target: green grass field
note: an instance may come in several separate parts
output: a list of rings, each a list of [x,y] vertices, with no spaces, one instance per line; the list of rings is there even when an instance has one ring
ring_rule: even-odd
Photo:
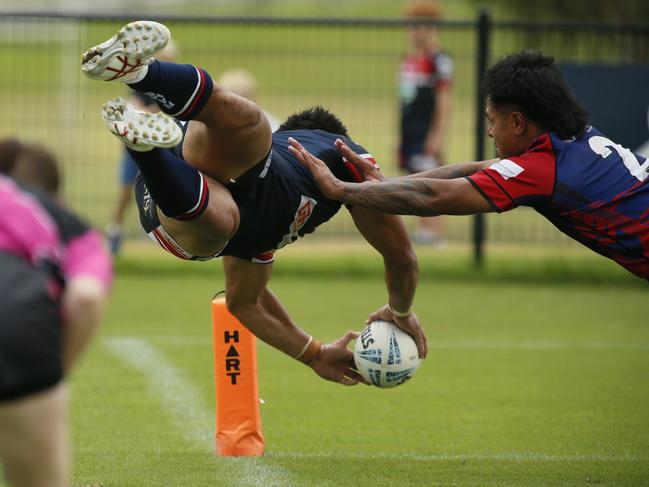
[[[211,345],[210,297],[224,285],[220,264],[179,263],[152,253],[146,248],[121,258],[111,307],[103,330],[73,378],[71,420],[75,450],[74,486],[394,486],[473,485],[478,486],[649,485],[649,381],[649,330],[646,318],[646,284],[594,255],[569,251],[558,257],[547,251],[493,250],[483,272],[472,272],[463,249],[421,253],[422,278],[415,307],[427,331],[431,352],[413,380],[397,390],[382,390],[361,386],[349,389],[320,380],[309,369],[262,344],[259,350],[261,408],[267,455],[258,459],[231,459],[214,457],[214,396]],[[332,340],[348,329],[359,329],[367,313],[385,302],[380,262],[363,247],[351,245],[345,256],[332,256],[327,244],[304,243],[281,253],[271,285],[297,322],[321,339]]]
[[[474,270],[466,243],[470,241],[471,223],[469,216],[446,219],[451,248],[438,252],[418,248],[422,276],[415,307],[428,334],[431,353],[414,379],[400,389],[385,391],[362,386],[349,389],[323,382],[307,368],[262,344],[259,348],[261,408],[267,455],[258,459],[229,459],[214,457],[214,396],[211,344],[210,298],[224,286],[220,264],[179,262],[140,242],[130,242],[124,257],[117,261],[117,278],[106,322],[78,370],[71,376],[71,425],[75,454],[73,487],[419,486],[649,486],[649,329],[646,316],[647,285],[612,263],[580,248],[530,209],[519,209],[511,214],[487,216],[490,237],[485,268]],[[245,67],[260,80],[260,104],[281,118],[300,108],[323,103],[343,118],[354,138],[375,153],[387,175],[396,174],[397,95],[395,70],[407,43],[401,27],[280,26],[240,23],[217,25],[170,22],[184,62],[198,63],[217,76],[227,68]],[[0,135],[39,140],[54,150],[64,166],[68,203],[101,228],[107,220],[117,188],[118,143],[103,129],[97,111],[107,98],[127,94],[122,86],[90,82],[79,73],[80,52],[111,35],[121,22],[2,18],[0,22],[0,102],[8,115],[0,121]],[[355,233],[346,211],[341,211],[317,236],[279,253],[272,286],[295,320],[321,340],[333,340],[349,329],[360,329],[367,314],[385,302],[381,263],[364,244],[339,239]],[[456,61],[453,115],[446,145],[448,161],[470,160],[474,153],[476,36],[472,30],[447,26],[441,32],[444,45]],[[391,0],[349,0],[338,2],[283,0],[275,2],[231,2],[215,7],[204,2],[178,14],[370,17],[395,17],[402,3]],[[526,47],[542,47],[559,59],[608,60],[618,57],[617,43],[605,36],[504,30],[493,33],[492,57]],[[469,0],[444,1],[448,18],[476,19],[478,4]],[[126,227],[130,235],[142,235],[132,211]]]

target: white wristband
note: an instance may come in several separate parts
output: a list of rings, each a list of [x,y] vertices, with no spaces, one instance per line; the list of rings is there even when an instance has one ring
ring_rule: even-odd
[[[303,348],[294,358],[297,360],[304,355],[309,346],[312,342],[313,340],[313,336],[309,336],[309,338],[307,342]]]
[[[388,306],[393,315],[399,318],[405,318],[409,317],[412,313],[412,312],[411,308],[408,308],[408,310],[404,312],[396,310],[389,303]]]

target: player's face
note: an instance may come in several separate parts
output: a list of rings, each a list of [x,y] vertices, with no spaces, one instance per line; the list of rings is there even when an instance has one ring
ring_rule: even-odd
[[[423,25],[416,25],[408,28],[408,35],[411,45],[416,49],[426,49],[432,47],[435,43],[437,35],[437,29],[434,27]]]
[[[517,131],[517,117],[520,116],[520,112],[516,112],[512,109],[504,108],[497,108],[488,98],[485,113],[487,120],[487,135],[493,139],[495,145],[497,157],[504,158],[520,155],[527,149],[528,142],[522,140]]]

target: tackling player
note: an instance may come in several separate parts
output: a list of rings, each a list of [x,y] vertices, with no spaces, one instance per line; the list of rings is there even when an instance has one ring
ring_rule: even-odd
[[[197,260],[223,257],[227,305],[229,310],[260,339],[312,367],[321,377],[347,385],[358,384],[360,377],[353,368],[353,355],[346,345],[358,334],[350,332],[332,344],[323,345],[296,325],[267,285],[271,276],[275,251],[311,231],[337,213],[342,204],[324,197],[315,185],[311,176],[288,150],[288,136],[297,138],[326,161],[338,177],[351,181],[355,172],[345,164],[333,146],[336,136],[346,136],[346,129],[336,118],[322,109],[307,111],[290,118],[275,134],[271,134],[269,123],[257,105],[220,87],[200,68],[154,60],[152,56],[166,44],[171,35],[165,26],[156,22],[140,21],[125,25],[113,38],[85,52],[81,70],[93,79],[121,81],[156,100],[163,112],[185,122],[177,123],[164,115],[141,112],[120,99],[111,100],[103,106],[102,115],[107,126],[127,147],[141,171],[142,179],[136,183],[136,196],[144,228],[162,247],[179,258]],[[398,217],[359,207],[351,207],[350,212],[362,235],[383,255],[389,302],[380,312],[415,337],[421,357],[426,356],[426,340],[417,317],[411,310],[418,274],[416,259],[403,224]]]
[[[553,59],[538,52],[522,52],[505,57],[486,72],[482,86],[487,102],[488,135],[493,138],[500,159],[449,166],[411,176],[384,181],[377,169],[360,158],[342,141],[335,142],[344,157],[353,163],[367,182],[359,184],[339,181],[326,166],[297,141],[293,140],[291,150],[312,172],[318,185],[327,197],[351,204],[396,214],[434,215],[445,214],[467,214],[508,211],[520,205],[530,206],[549,220],[561,231],[598,253],[611,259],[639,277],[649,279],[649,161],[609,139],[587,123],[587,114],[570,92]]]

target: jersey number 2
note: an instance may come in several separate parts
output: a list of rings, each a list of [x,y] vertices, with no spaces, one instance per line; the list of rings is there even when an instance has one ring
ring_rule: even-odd
[[[638,160],[634,154],[628,149],[616,143],[605,137],[599,136],[594,136],[589,139],[590,148],[597,154],[605,158],[611,154],[613,149],[617,152],[632,176],[642,182],[649,176],[649,158],[642,165]]]

